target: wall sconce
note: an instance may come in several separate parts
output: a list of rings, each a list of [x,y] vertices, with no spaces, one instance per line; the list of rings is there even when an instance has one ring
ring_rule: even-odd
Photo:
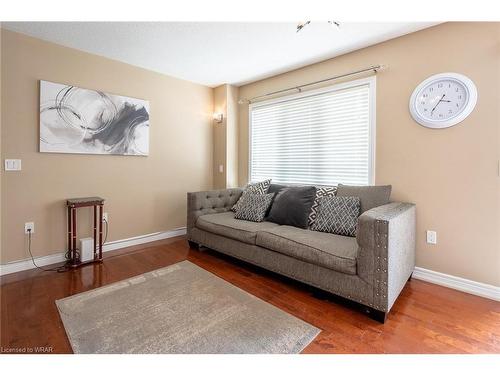
[[[213,115],[213,119],[216,123],[220,123],[219,124],[223,122],[223,113],[214,113]]]

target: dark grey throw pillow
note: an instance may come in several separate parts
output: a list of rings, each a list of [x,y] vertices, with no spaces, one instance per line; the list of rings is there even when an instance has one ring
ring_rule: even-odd
[[[259,222],[263,221],[266,213],[271,203],[275,193],[267,194],[257,194],[247,193],[241,200],[241,202],[235,214],[235,219],[248,220],[248,221]]]
[[[233,206],[231,209],[234,213],[237,211],[241,203],[244,196],[249,193],[254,194],[267,194],[270,186],[271,184],[271,179],[270,179],[255,183],[249,183],[245,188],[241,196],[237,202]]]
[[[352,237],[356,236],[357,221],[360,214],[360,197],[335,197],[326,197],[320,198],[318,212],[316,219],[311,229],[315,231],[325,232]]]
[[[290,187],[287,185],[279,184],[275,184],[271,183],[267,192],[268,193],[278,193],[285,188]]]
[[[361,204],[361,213],[362,213],[375,207],[381,206],[389,203],[390,196],[392,188],[392,185],[370,186],[351,186],[347,185],[339,184],[337,188],[336,196],[352,196],[359,197]]]
[[[267,220],[282,225],[288,225],[306,229],[308,225],[308,219],[312,205],[316,195],[316,188],[313,186],[302,186],[300,187],[288,187],[281,190],[275,198],[273,203]]]

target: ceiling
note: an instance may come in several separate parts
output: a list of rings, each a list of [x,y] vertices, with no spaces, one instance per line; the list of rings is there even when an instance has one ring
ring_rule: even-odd
[[[297,33],[295,23],[164,22],[4,22],[1,27],[52,42],[116,60],[168,75],[213,87],[226,83],[238,86],[301,67],[432,26],[438,23],[342,23],[337,27],[325,21],[314,21]],[[383,62],[374,60],[374,64]]]

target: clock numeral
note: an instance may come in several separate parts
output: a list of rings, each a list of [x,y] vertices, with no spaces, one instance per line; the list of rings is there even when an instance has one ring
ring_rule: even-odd
[[[428,94],[423,94],[423,97],[426,98],[428,97]]]
[[[423,109],[425,113],[426,112],[429,110],[426,108]]]
[[[432,86],[431,88],[430,86],[429,91],[432,92],[433,90]]]
[[[443,117],[443,114],[439,114],[439,117]]]
[[[421,104],[424,105],[425,105],[425,101],[421,101]]]
[[[451,109],[447,112],[450,114],[454,113],[453,112]]]
[[[456,103],[456,107],[459,107],[459,105],[460,104]]]
[[[458,92],[459,90],[459,88],[456,88],[455,91]]]
[[[443,85],[441,82],[439,85],[438,83],[438,88],[442,88],[443,86]]]
[[[458,99],[462,99],[462,95],[460,95],[459,94]]]

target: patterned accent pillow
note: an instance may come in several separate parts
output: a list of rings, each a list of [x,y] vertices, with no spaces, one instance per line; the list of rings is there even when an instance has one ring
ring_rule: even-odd
[[[243,191],[242,195],[239,199],[231,209],[231,211],[236,212],[241,204],[242,202],[243,197],[248,193],[257,194],[262,194],[260,195],[267,194],[267,193],[271,184],[271,179],[255,183],[248,184]]]
[[[259,194],[247,193],[243,198],[241,203],[238,208],[235,214],[235,219],[246,220],[256,222],[262,222],[269,207],[270,206],[274,196],[274,193],[268,194]]]
[[[324,197],[320,199],[318,214],[316,220],[311,229],[315,231],[325,232],[352,237],[356,236],[357,220],[360,213],[360,197],[336,197]]]
[[[322,197],[334,197],[338,188],[335,186],[319,186],[321,187],[316,187],[316,196],[312,206],[311,209],[308,220],[308,225],[311,229],[316,219],[318,213],[319,203],[319,202]]]

